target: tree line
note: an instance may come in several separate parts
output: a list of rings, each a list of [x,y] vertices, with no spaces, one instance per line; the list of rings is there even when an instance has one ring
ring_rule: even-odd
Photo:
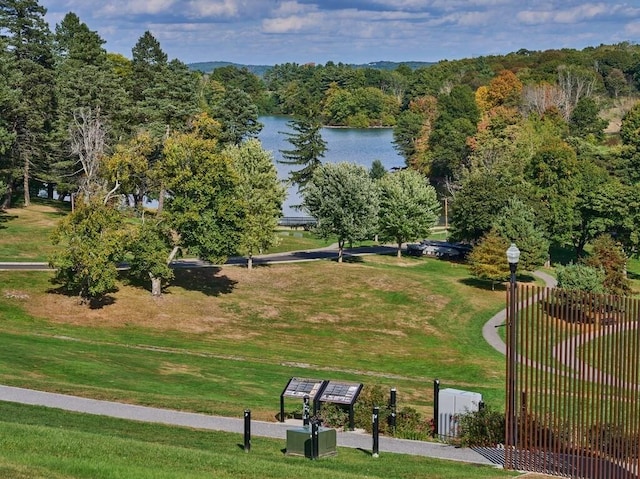
[[[42,190],[72,199],[78,208],[59,229],[56,240],[68,246],[80,231],[110,238],[102,229],[87,227],[98,212],[108,224],[123,220],[117,214],[123,200],[137,213],[144,228],[130,230],[128,239],[111,238],[116,245],[129,244],[124,250],[104,251],[108,261],[145,252],[143,246],[163,243],[153,278],[169,277],[166,261],[180,245],[211,261],[241,248],[249,257],[273,240],[268,234],[249,242],[251,207],[258,204],[259,193],[271,208],[260,207],[276,218],[284,194],[272,171],[273,159],[253,140],[261,129],[258,113],[291,114],[291,149],[283,151],[284,162],[301,167],[290,179],[309,195],[325,149],[320,126],[394,126],[394,145],[405,158],[408,169],[418,172],[449,205],[453,239],[480,245],[492,233],[505,240],[536,243],[527,254],[533,267],[548,256],[548,244],[573,248],[578,258],[599,235],[610,234],[628,255],[638,252],[638,163],[640,107],[622,101],[636,96],[640,82],[640,47],[627,43],[576,50],[520,51],[505,55],[442,62],[413,70],[404,64],[392,71],[330,63],[323,65],[277,64],[261,78],[239,67],[222,67],[208,74],[195,72],[179,60],[169,60],[152,34],[146,31],[132,48],[131,59],[105,51],[104,40],[70,11],[51,32],[43,18],[47,11],[34,0],[11,0],[0,5],[0,178],[3,209],[21,197],[25,206]],[[63,256],[55,259],[61,279],[88,269]],[[603,113],[616,107],[623,111],[618,135],[608,134]],[[159,203],[157,216],[144,215],[143,200],[154,199]],[[89,273],[78,288],[88,292],[92,287]],[[508,224],[516,216],[527,219],[527,225]],[[117,237],[126,228],[112,228]],[[254,223],[274,224],[264,219]]]

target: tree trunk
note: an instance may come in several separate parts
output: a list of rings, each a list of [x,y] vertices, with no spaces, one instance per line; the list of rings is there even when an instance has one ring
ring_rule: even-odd
[[[158,277],[155,277],[150,275],[151,277],[152,289],[151,294],[155,297],[161,296],[162,292],[162,279]]]
[[[398,259],[401,259],[402,257],[402,241],[398,241],[397,256]]]
[[[342,263],[343,261],[343,257],[344,241],[339,241],[338,244],[338,263]]]
[[[24,188],[24,206],[26,207],[30,206],[30,198],[29,183],[30,167],[30,163],[28,157],[25,159],[24,170],[23,182]]]
[[[249,254],[248,257],[247,262],[247,266],[248,270],[252,270],[253,264],[253,259],[251,254]]]
[[[13,189],[13,181],[8,181],[7,184],[6,190],[2,196],[0,198],[2,199],[2,203],[0,205],[0,210],[5,210],[11,206],[11,201]]]
[[[47,196],[48,200],[53,200],[54,198],[54,192],[55,186],[53,183],[49,182],[48,184],[47,182]]]

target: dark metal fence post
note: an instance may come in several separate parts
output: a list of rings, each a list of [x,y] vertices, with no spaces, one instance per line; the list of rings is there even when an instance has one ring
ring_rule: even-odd
[[[377,458],[379,455],[379,406],[373,407],[372,421],[373,441],[372,456]]]
[[[396,398],[397,393],[396,388],[391,388],[390,393],[390,411],[391,409],[390,418],[390,425],[392,433],[395,434],[396,429],[397,411],[397,396]]]
[[[251,446],[251,412],[249,409],[245,409],[244,414],[244,449],[246,453],[250,452]]]
[[[312,442],[311,447],[311,458],[314,459],[318,458],[319,454],[319,421],[314,418],[311,422],[311,438]]]
[[[434,415],[433,419],[434,427],[433,433],[436,437],[439,433],[439,399],[440,383],[438,379],[435,379],[433,385],[434,405],[433,410],[434,408]]]

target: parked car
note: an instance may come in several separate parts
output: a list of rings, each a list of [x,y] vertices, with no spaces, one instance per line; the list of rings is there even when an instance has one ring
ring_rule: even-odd
[[[413,243],[407,244],[406,252],[408,255],[419,256],[425,255],[437,257],[445,259],[458,259],[464,257],[472,249],[467,245],[456,243],[451,243],[443,241],[433,240],[424,240],[419,243]]]

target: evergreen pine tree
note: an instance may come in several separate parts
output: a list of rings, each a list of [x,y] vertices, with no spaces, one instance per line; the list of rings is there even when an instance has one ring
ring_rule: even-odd
[[[25,206],[29,206],[33,179],[43,180],[49,169],[48,145],[53,131],[56,111],[54,88],[54,62],[51,47],[51,33],[44,17],[46,9],[38,4],[37,0],[7,0],[0,3],[0,29],[7,41],[2,46],[12,59],[12,66],[19,74],[11,76],[13,83],[8,86],[12,89],[20,92],[18,105],[7,114],[6,118],[14,127],[15,136],[11,153],[13,166],[20,166],[23,185]],[[9,195],[15,186],[17,175],[13,175],[9,179]]]
[[[327,148],[326,143],[322,137],[321,132],[321,123],[316,119],[299,116],[288,122],[288,126],[295,132],[283,132],[287,137],[287,141],[292,145],[293,149],[283,150],[280,151],[284,159],[278,161],[282,164],[299,166],[303,167],[298,170],[290,172],[290,181],[298,186],[298,191],[304,190],[307,184],[311,179],[315,170],[321,165],[321,161]]]

